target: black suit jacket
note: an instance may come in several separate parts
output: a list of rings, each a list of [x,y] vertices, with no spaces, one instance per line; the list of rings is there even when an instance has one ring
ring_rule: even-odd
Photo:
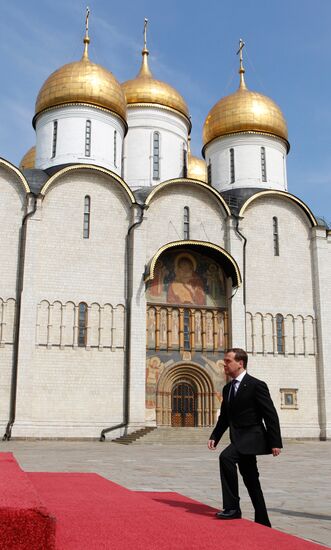
[[[217,444],[226,430],[230,427],[230,438],[240,454],[270,454],[272,448],[282,448],[282,443],[278,416],[274,406],[266,383],[246,373],[240,384],[236,395],[231,405],[229,402],[229,394],[231,383],[226,384],[223,389],[223,397],[220,414],[216,425],[210,437]]]

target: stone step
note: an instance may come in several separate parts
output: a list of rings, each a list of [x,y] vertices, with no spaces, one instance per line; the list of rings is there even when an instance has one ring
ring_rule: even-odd
[[[155,429],[141,438],[136,440],[131,444],[138,445],[207,445],[208,440],[213,429],[213,427],[194,427],[196,428],[188,427],[184,428],[170,427],[160,427]],[[223,439],[226,444],[228,441],[228,436],[224,436]]]

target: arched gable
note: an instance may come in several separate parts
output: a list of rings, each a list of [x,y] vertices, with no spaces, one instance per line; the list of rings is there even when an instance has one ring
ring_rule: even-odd
[[[301,200],[295,196],[289,193],[284,191],[270,190],[265,190],[255,194],[248,199],[243,205],[239,213],[240,217],[244,216],[244,214],[249,205],[255,201],[262,197],[263,198],[267,196],[273,196],[278,197],[285,200],[291,201],[300,207],[310,221],[311,226],[317,226],[318,224],[316,219],[312,212],[306,204]]]
[[[20,186],[21,186],[25,193],[29,193],[31,192],[30,188],[26,179],[20,170],[11,163],[8,161],[2,158],[0,158],[0,167],[4,167],[15,174],[15,176],[16,176]]]
[[[105,168],[87,164],[82,165],[72,165],[62,169],[51,177],[42,188],[40,192],[41,195],[44,196],[49,192],[49,190],[61,180],[62,176],[66,175],[71,172],[84,171],[88,170],[103,174],[109,177],[109,183],[110,185],[114,184],[120,186],[124,192],[131,204],[136,203],[135,198],[129,186],[125,183],[123,179],[113,172]]]
[[[153,188],[146,200],[146,206],[149,206],[151,203],[157,196],[159,192],[169,187],[176,185],[185,185],[189,187],[197,187],[200,189],[204,190],[215,197],[217,201],[221,204],[224,209],[225,213],[229,216],[232,214],[227,204],[224,199],[216,189],[209,185],[200,181],[186,178],[178,178],[163,182]]]

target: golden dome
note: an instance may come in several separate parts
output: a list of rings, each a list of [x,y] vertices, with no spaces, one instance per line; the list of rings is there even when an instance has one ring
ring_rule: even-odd
[[[155,104],[172,109],[180,113],[189,119],[189,112],[188,107],[184,99],[173,87],[166,83],[155,79],[150,70],[148,64],[148,58],[149,52],[146,46],[146,32],[147,20],[145,20],[145,43],[142,52],[142,62],[140,70],[136,78],[127,81],[122,84],[122,88],[125,94],[128,105],[141,104]]]
[[[240,84],[239,88],[236,92],[221,99],[210,111],[206,119],[203,130],[203,141],[204,147],[214,139],[223,136],[230,134],[244,132],[252,132],[270,134],[284,139],[289,147],[287,125],[281,110],[273,100],[262,94],[247,89],[244,79],[244,70],[241,59],[239,72],[240,74]]]
[[[21,160],[20,164],[19,165],[20,170],[31,169],[35,168],[35,162],[36,150],[35,146],[33,146],[27,151]]]
[[[124,94],[120,84],[111,72],[99,65],[91,62],[88,57],[88,45],[90,40],[87,34],[84,39],[85,47],[83,56],[80,61],[70,63],[65,65],[51,74],[41,88],[36,101],[34,121],[39,113],[49,108],[66,104],[78,103],[87,104],[103,108],[116,114],[126,121],[126,103]]]
[[[201,181],[205,183],[207,182],[207,166],[205,161],[191,154],[190,143],[190,137],[188,143],[188,163],[187,176],[189,179],[193,179]]]

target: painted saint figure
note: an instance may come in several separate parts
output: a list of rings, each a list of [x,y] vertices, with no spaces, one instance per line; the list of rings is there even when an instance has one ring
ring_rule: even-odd
[[[203,280],[196,272],[196,261],[192,255],[184,253],[177,256],[175,264],[175,278],[169,285],[167,299],[168,303],[188,304],[197,305],[205,305],[206,299]]]

